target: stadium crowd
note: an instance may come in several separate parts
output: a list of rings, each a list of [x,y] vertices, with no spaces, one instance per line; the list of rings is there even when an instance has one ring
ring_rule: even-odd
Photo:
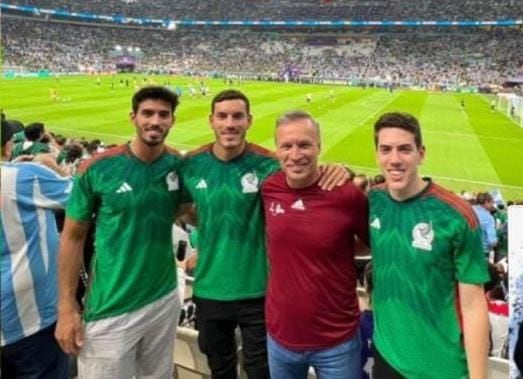
[[[416,2],[415,6],[410,3],[398,0],[374,0],[370,1],[340,0],[323,1],[313,0],[292,1],[288,0],[236,0],[228,2],[226,8],[217,0],[208,1],[186,0],[173,3],[167,0],[158,0],[145,2],[141,0],[112,1],[94,0],[86,2],[76,2],[72,0],[11,0],[10,3],[20,5],[29,5],[42,8],[67,10],[71,12],[83,12],[107,15],[122,15],[132,17],[141,17],[202,20],[309,20],[313,17],[316,20],[402,20],[492,20],[518,18],[523,12],[523,5],[517,0],[505,0],[493,2],[478,0],[470,0],[457,2],[450,0],[425,0]]]
[[[490,338],[491,344],[489,350],[491,356],[506,358],[508,353],[507,337],[508,333],[508,291],[507,274],[508,270],[507,249],[507,219],[506,206],[512,203],[496,205],[491,195],[487,193],[472,193],[463,191],[459,196],[470,203],[477,214],[482,232],[485,258],[489,260],[489,280],[485,285],[485,292],[489,310]],[[82,163],[87,162],[94,156],[102,156],[106,150],[114,151],[115,145],[107,145],[97,139],[90,141],[80,138],[67,138],[57,135],[46,129],[43,123],[37,122],[29,124],[21,129],[20,123],[12,120],[7,122],[4,115],[3,122],[9,124],[12,131],[19,130],[12,136],[13,144],[12,151],[9,157],[4,157],[4,160],[11,160],[14,164],[13,169],[20,162],[31,161],[48,166],[65,178],[69,178],[78,173],[78,169]],[[349,179],[353,185],[364,193],[381,188],[386,179],[382,174],[370,177],[362,173],[350,172]],[[182,308],[180,325],[194,327],[194,320],[198,305],[196,309],[192,299],[188,299]],[[360,304],[364,317],[370,316],[363,311],[371,309],[370,293],[360,290]],[[358,276],[360,288],[368,287],[367,281],[363,281],[365,266],[360,264]],[[179,241],[173,241],[173,251],[177,253]],[[194,243],[195,249],[198,243]]]
[[[409,155],[402,164],[414,173],[409,194],[385,186],[397,172],[373,176],[341,169],[341,190],[332,195],[320,190],[321,199],[341,210],[348,196],[360,207],[343,213],[343,230],[375,248],[372,265],[359,262],[357,302],[353,268],[345,256],[279,260],[273,251],[286,251],[297,239],[287,239],[291,226],[300,238],[299,253],[308,253],[320,243],[343,246],[343,253],[355,254],[354,240],[337,241],[330,222],[335,210],[316,210],[327,222],[300,224],[299,212],[306,210],[304,203],[291,196],[317,194],[292,168],[271,176],[279,167],[275,157],[262,148],[245,142],[245,134],[252,121],[248,101],[242,93],[225,91],[213,99],[210,119],[217,141],[183,157],[164,148],[163,142],[174,121],[177,98],[163,87],[135,93],[131,118],[138,136],[124,146],[107,145],[100,139],[68,138],[52,133],[41,121],[25,125],[2,116],[2,238],[2,268],[10,273],[2,278],[14,288],[2,285],[2,373],[7,376],[17,371],[50,365],[58,379],[67,369],[65,353],[80,354],[81,371],[94,378],[101,377],[100,370],[110,369],[114,378],[149,372],[154,377],[169,377],[172,369],[172,344],[177,315],[181,325],[193,327],[196,313],[201,351],[206,354],[213,377],[237,377],[235,326],[240,326],[245,369],[252,378],[268,378],[268,363],[272,373],[288,370],[278,351],[293,352],[296,346],[324,350],[341,336],[358,345],[360,332],[363,339],[363,357],[351,363],[368,379],[368,358],[373,355],[382,379],[398,374],[386,361],[410,362],[400,368],[426,378],[429,349],[417,349],[414,328],[408,344],[382,326],[414,323],[439,322],[443,302],[448,315],[441,333],[427,333],[443,346],[438,364],[450,359],[454,365],[435,371],[442,379],[484,372],[483,347],[491,356],[507,358],[508,313],[507,204],[495,204],[491,194],[463,192],[457,196],[417,176],[416,166],[425,156],[416,119],[404,114],[387,114],[381,126],[375,125],[376,148],[385,168],[387,148],[396,148],[393,141],[378,147],[379,138],[407,139],[410,150],[395,153]],[[234,75],[278,79],[301,77],[428,86],[439,84],[452,86],[498,84],[522,70],[523,39],[519,30],[405,33],[306,33],[216,30],[167,30],[85,25],[2,16],[2,41],[6,67],[63,72],[115,72],[116,46],[141,48],[136,71],[182,73],[190,75]],[[201,19],[308,19],[312,13],[316,19],[501,19],[523,14],[522,2],[505,0],[493,4],[483,1],[422,1],[415,8],[400,0],[348,1],[231,1],[227,9],[214,1],[86,1],[15,0],[16,4],[103,14]],[[191,243],[198,253],[196,293],[179,309],[187,294],[175,291],[173,251],[178,259],[181,243],[172,239],[174,211],[185,200],[197,204],[199,241]],[[277,121],[276,139],[290,141],[278,145],[280,163],[293,160],[291,149],[303,149],[309,170],[324,179],[317,166],[319,128],[306,112],[283,114]],[[437,262],[422,263],[421,270],[431,285],[419,286],[419,272],[382,258],[385,251],[407,245],[416,258],[416,249],[433,251],[432,227],[418,219],[414,229],[407,221],[423,212],[400,209],[402,200],[412,199],[427,212],[439,209],[434,215],[452,236],[438,249]],[[287,269],[280,271],[279,283],[269,283],[269,313],[264,315],[266,274],[265,220],[269,241],[268,258],[297,270],[298,275],[321,275],[319,281],[292,281]],[[374,305],[395,322],[381,322],[379,336],[399,344],[381,356],[371,343]],[[373,289],[373,278],[393,277],[402,296],[413,290],[417,296],[405,296],[393,306],[384,301],[393,285]],[[87,278],[88,267],[77,276],[81,263],[76,252],[94,248],[92,234],[98,233],[93,277]],[[474,321],[464,316],[466,330],[464,349],[455,315],[455,288],[460,284],[460,311],[475,309]],[[398,309],[414,298],[429,305],[408,318]],[[404,225],[390,225],[386,235],[375,232],[386,228],[387,210],[406,218]],[[62,234],[58,234],[52,213],[67,206],[67,216]],[[336,330],[309,327],[330,324],[349,307],[350,321],[343,319]],[[304,291],[326,290],[324,296],[301,296],[302,282],[309,282]],[[444,246],[454,246],[456,235],[463,247],[456,258]],[[76,294],[76,282],[90,284],[92,293]],[[39,347],[47,353],[25,361],[29,351]],[[261,183],[267,179],[262,196],[284,196],[262,204]],[[418,195],[427,191],[434,195],[429,206]],[[45,260],[21,266],[26,256]],[[484,301],[488,307],[488,322],[482,322]],[[19,286],[30,276],[36,285]],[[57,271],[58,244],[61,239],[60,267]],[[280,204],[289,201],[286,217]],[[309,362],[318,372],[322,362]],[[408,353],[398,360],[394,350]],[[327,303],[335,309],[318,312]],[[20,243],[29,229],[28,244]],[[296,133],[307,142],[295,142]],[[280,217],[280,226],[268,216]],[[234,196],[239,181],[242,193]],[[44,220],[46,236],[39,228]],[[150,262],[152,252],[160,259]],[[234,119],[233,128],[224,119]]]
[[[519,31],[480,31],[460,33],[392,33],[372,35],[362,34],[312,34],[295,33],[192,30],[175,32],[155,29],[133,29],[118,27],[96,27],[64,23],[42,22],[2,17],[2,43],[4,47],[5,67],[23,67],[25,71],[46,70],[57,72],[115,72],[117,56],[123,54],[114,48],[119,44],[124,50],[130,47],[141,49],[135,68],[138,72],[181,73],[192,75],[238,75],[282,80],[287,74],[291,79],[302,78],[323,80],[334,79],[357,82],[386,82],[404,85],[428,86],[434,84],[450,86],[477,86],[501,83],[508,78],[517,75],[523,67],[519,52],[523,50],[523,40]]]

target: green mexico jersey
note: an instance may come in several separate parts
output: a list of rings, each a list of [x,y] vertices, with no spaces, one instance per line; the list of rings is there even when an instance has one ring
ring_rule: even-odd
[[[93,259],[84,316],[86,322],[118,315],[135,310],[156,300],[172,291],[176,286],[176,273],[171,236],[175,213],[180,200],[181,193],[177,170],[182,160],[176,152],[166,151],[153,162],[147,163],[140,160],[132,154],[128,145],[123,145],[96,156],[80,168],[67,209],[67,217],[80,221],[90,221],[94,215],[96,224],[95,241],[95,254]]]
[[[198,219],[198,261],[195,272],[194,293],[198,297],[215,300],[236,300],[260,297],[265,295],[267,276],[267,260],[265,248],[265,237],[260,190],[261,184],[264,179],[280,167],[270,151],[249,143],[245,152],[231,161],[221,161],[212,154],[212,145],[207,145],[189,154],[185,161],[182,172],[184,188],[195,203]]]
[[[51,151],[49,145],[39,142],[26,141],[22,141],[15,144],[12,151],[11,158],[12,159],[22,155],[35,155],[44,153],[48,153]]]
[[[478,223],[470,206],[456,195],[429,181],[427,188],[415,197],[401,202],[393,200],[384,187],[371,190],[369,194],[370,213],[369,220],[373,266],[374,289],[372,295],[372,304],[374,312],[374,342],[377,349],[389,364],[408,379],[460,379],[468,377],[467,363],[462,339],[461,318],[458,299],[458,283],[481,284],[488,281],[487,265],[483,253]]]

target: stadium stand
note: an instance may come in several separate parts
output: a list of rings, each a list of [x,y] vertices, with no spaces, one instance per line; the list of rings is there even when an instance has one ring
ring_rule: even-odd
[[[178,327],[175,345],[174,361],[176,376],[177,378],[192,379],[206,379],[210,378],[210,371],[207,365],[207,360],[204,354],[199,351],[197,340],[198,332],[192,328],[182,327]]]
[[[509,377],[509,360],[494,357],[490,357],[488,363],[488,379],[505,379]]]
[[[222,2],[216,0],[202,1],[194,0],[172,1],[166,0],[144,1],[140,0],[112,1],[95,0],[78,2],[71,0],[35,0],[29,5],[44,8],[112,15],[122,15],[136,17],[144,16],[177,19],[236,20],[240,19],[273,20],[308,20],[312,18],[319,20],[346,19],[372,20],[385,19],[394,20],[425,19],[429,20],[440,19],[450,20],[465,19],[504,19],[523,14],[523,3],[515,0],[503,0],[494,2],[479,0],[469,0],[456,2],[451,0],[429,0],[417,1],[414,7],[411,3],[399,0],[335,0],[329,1],[307,0],[292,1],[288,0],[235,0],[227,2],[227,7],[222,6]],[[10,4],[28,5],[28,0],[11,0]]]
[[[141,73],[179,73],[188,75],[229,76],[277,80],[302,78],[309,81],[340,80],[355,83],[381,84],[385,82],[420,87],[444,86],[448,87],[496,85],[523,72],[523,41],[521,28],[503,29],[475,28],[467,30],[429,28],[413,33],[406,29],[323,30],[312,33],[308,30],[207,28],[182,28],[178,30],[71,22],[41,16],[29,17],[12,12],[3,12],[1,18],[4,67],[20,67],[28,71],[47,70],[60,73],[115,72],[115,46],[138,47],[142,53],[134,69]],[[485,1],[481,0],[425,0],[417,2],[415,7],[401,0],[334,0],[330,1],[306,0],[232,0],[226,8],[217,0],[150,1],[134,0],[93,0],[80,2],[68,0],[24,0],[11,0],[11,4],[98,14],[182,19],[223,20],[309,20],[313,14],[315,20],[349,19],[354,20],[496,20],[522,17],[523,2],[514,0]],[[177,378],[209,378],[210,374],[205,357],[198,348],[196,330],[182,320],[177,334],[174,361]],[[68,139],[56,135],[55,140],[62,140],[62,153],[56,159],[72,176],[80,162],[107,147],[100,140]],[[489,360],[489,379],[508,378],[508,361],[492,356]],[[194,308],[184,314],[190,319],[194,317]],[[359,288],[359,294],[365,297],[365,291]],[[311,371],[308,378],[316,377]]]
[[[2,44],[5,48],[5,67],[23,67],[28,71],[49,70],[55,72],[115,72],[115,45],[139,47],[142,57],[137,59],[135,70],[142,73],[182,73],[192,75],[232,75],[254,78],[282,80],[285,76],[309,81],[332,80],[373,83],[392,82],[399,85],[431,86],[478,86],[501,83],[508,77],[517,75],[523,66],[519,52],[523,50],[523,39],[519,30],[507,30],[443,33],[423,33],[349,34],[321,33],[317,34],[228,30],[189,29],[172,32],[164,29],[114,27],[82,25],[60,22],[35,22],[31,19],[21,19],[2,16]]]

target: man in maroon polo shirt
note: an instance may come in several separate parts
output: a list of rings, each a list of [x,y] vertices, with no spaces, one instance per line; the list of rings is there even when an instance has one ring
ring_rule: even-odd
[[[318,159],[320,152],[320,133],[318,124],[307,112],[296,111],[285,114],[278,119],[276,125],[276,140],[277,154],[282,170],[267,178],[262,188],[265,216],[270,272],[266,304],[269,365],[272,377],[280,379],[306,379],[309,367],[313,367],[319,377],[334,379],[359,378],[361,345],[359,333],[359,311],[356,293],[356,271],[354,260],[356,237],[368,246],[368,204],[365,195],[350,182],[331,191],[324,191],[317,185],[321,174],[318,168]]]

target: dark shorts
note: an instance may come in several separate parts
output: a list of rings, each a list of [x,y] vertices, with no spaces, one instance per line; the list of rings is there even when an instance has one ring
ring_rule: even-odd
[[[69,358],[60,348],[54,337],[55,324],[52,325],[34,334],[16,342],[2,347],[1,362],[1,373],[3,378],[50,379],[63,379],[68,378]]]

